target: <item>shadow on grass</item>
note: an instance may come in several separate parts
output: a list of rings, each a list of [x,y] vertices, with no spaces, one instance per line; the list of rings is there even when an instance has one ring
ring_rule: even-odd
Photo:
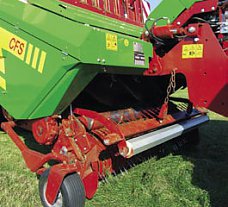
[[[228,144],[228,121],[218,121],[212,120],[206,125],[200,128],[200,136],[201,140],[198,146],[190,147],[186,146],[181,150],[179,154],[183,156],[183,158],[193,163],[194,167],[192,178],[192,184],[208,192],[210,197],[210,201],[211,207],[228,207]]]

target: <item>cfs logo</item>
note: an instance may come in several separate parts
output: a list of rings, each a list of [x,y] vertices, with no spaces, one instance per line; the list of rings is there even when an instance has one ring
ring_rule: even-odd
[[[0,45],[0,49],[3,49],[9,52],[13,55],[22,60],[23,61],[24,61],[26,46],[27,48],[27,41],[26,41],[12,33],[0,27],[1,40]]]
[[[2,37],[3,41],[2,41],[0,46],[0,50],[3,49],[9,52],[32,67],[32,68],[37,70],[42,75],[46,60],[46,52],[16,35],[0,27],[0,33]]]
[[[16,39],[18,38],[13,37],[9,42],[9,49],[13,51],[19,55],[22,55],[24,51],[25,47],[25,43],[20,41],[21,40]]]
[[[3,57],[3,52],[4,50],[10,53],[22,61],[29,65],[34,69],[41,74],[43,73],[44,65],[45,67],[46,57],[47,53],[39,48],[30,43],[14,34],[1,27],[0,28],[0,79],[0,89],[6,90],[6,86],[7,82],[6,78],[5,59],[4,55]]]

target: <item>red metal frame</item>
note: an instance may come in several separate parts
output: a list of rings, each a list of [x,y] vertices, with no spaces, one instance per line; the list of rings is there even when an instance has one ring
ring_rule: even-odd
[[[61,162],[65,162],[67,161],[66,157],[60,154],[58,154],[50,153],[45,155],[40,153],[33,150],[30,150],[19,137],[13,129],[16,125],[13,121],[10,122],[4,122],[1,124],[1,128],[8,134],[19,149],[20,150],[22,154],[24,159],[27,166],[32,172],[37,172],[41,167],[42,169],[44,164],[51,160],[55,160]]]
[[[198,29],[197,39],[198,38],[196,43],[194,38],[186,38],[181,41],[170,51],[163,57],[159,57],[154,53],[155,56],[151,62],[149,69],[145,73],[145,75],[157,75],[165,75],[170,74],[175,67],[178,70],[175,72],[184,74],[186,78],[189,92],[190,99],[194,104],[196,106],[205,107],[210,109],[223,115],[228,116],[228,109],[225,103],[227,102],[228,98],[228,76],[227,72],[228,58],[227,53],[223,49],[218,40],[214,34],[210,26],[202,23],[191,25]],[[182,49],[183,45],[188,45],[191,44],[203,44],[203,58],[196,58],[182,59]]]
[[[160,57],[155,53],[156,48],[154,48],[153,57],[150,63],[149,69],[145,71],[145,75],[152,76],[165,75],[170,74],[172,70],[176,68],[178,73],[184,74],[186,78],[188,87],[190,99],[194,104],[196,106],[205,107],[228,117],[227,99],[228,101],[228,74],[227,70],[228,60],[228,50],[224,51],[224,48],[227,48],[228,41],[224,41],[222,45],[219,43],[218,38],[223,38],[223,34],[216,37],[210,26],[206,23],[192,24],[185,28],[180,27],[185,23],[193,16],[200,13],[211,12],[219,9],[221,19],[221,8],[218,8],[218,0],[207,0],[195,3],[192,7],[180,14],[175,20],[172,25],[169,25],[161,27],[155,27],[154,31],[158,37],[165,38],[173,38],[169,28],[177,28],[178,32],[178,26],[181,32],[185,31],[188,37],[182,40],[166,54],[162,57]],[[182,49],[183,45],[189,45],[192,44],[203,44],[203,58],[196,58],[182,59]],[[188,33],[188,27],[195,27],[195,33]],[[144,34],[142,38],[148,41]]]
[[[143,12],[141,0],[124,0],[126,1],[118,0],[67,0],[62,0],[60,1],[65,2],[81,8],[89,10],[93,12],[113,18],[132,24],[139,26],[143,26],[143,16],[142,12]]]
[[[133,154],[131,147],[127,145],[126,139],[131,136],[139,134],[174,123],[186,117],[184,112],[182,116],[175,118],[171,115],[164,116],[162,122],[156,118],[160,109],[150,110],[143,110],[141,115],[134,112],[129,109],[129,113],[125,117],[119,124],[118,120],[113,121],[111,117],[112,113],[103,113],[107,116],[92,111],[81,109],[75,109],[74,112],[81,117],[77,117],[71,115],[66,119],[62,119],[62,124],[59,125],[58,136],[51,153],[45,155],[29,149],[12,128],[17,125],[13,121],[1,123],[1,126],[8,134],[20,150],[29,169],[34,172],[41,174],[47,169],[43,165],[51,160],[55,160],[60,163],[51,167],[47,183],[47,189],[46,196],[49,203],[54,203],[64,178],[69,174],[74,173],[78,173],[80,176],[84,185],[87,198],[92,198],[96,191],[98,186],[98,179],[103,177],[108,171],[112,173],[114,171],[111,157],[101,161],[99,158],[100,153],[107,150],[110,145],[115,146],[116,150],[112,151],[113,156],[117,156],[121,155],[127,158],[131,157]],[[82,117],[93,120],[93,122],[99,122],[100,124],[98,128],[88,130],[86,122],[81,122]],[[115,113],[120,113],[119,118],[123,115],[122,111]],[[129,120],[124,121],[128,116],[130,115]]]
[[[190,18],[196,14],[204,13],[214,11],[217,9],[218,5],[218,0],[206,0],[198,2],[197,2],[191,7],[187,10],[186,10],[175,19],[173,23],[174,25],[183,26]]]

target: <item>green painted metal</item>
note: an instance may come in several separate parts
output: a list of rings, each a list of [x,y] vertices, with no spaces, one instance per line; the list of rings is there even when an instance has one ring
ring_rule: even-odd
[[[4,39],[4,34],[0,34],[0,49],[2,49],[5,65],[5,73],[0,75],[6,82],[6,89],[0,87],[0,105],[8,111],[10,115],[17,119],[31,119],[48,116],[60,113],[67,107],[98,73],[104,72],[109,73],[142,74],[149,64],[149,59],[152,55],[152,48],[151,44],[140,40],[141,28],[114,20],[108,19],[98,14],[91,14],[77,8],[73,8],[62,11],[59,7],[59,2],[54,0],[44,1],[29,1],[32,3],[39,3],[40,6],[28,3],[23,3],[17,0],[0,0],[0,30],[9,32],[17,38],[21,38],[26,44],[24,47],[25,55],[22,59],[18,58],[15,54],[1,47],[9,40]],[[136,65],[134,59],[134,44],[140,45],[145,56],[145,65]],[[42,52],[46,54],[43,72],[41,74],[38,70]],[[107,45],[107,36],[112,36],[116,41],[116,46],[110,49]],[[29,47],[33,46],[30,63],[27,59],[29,55]]]
[[[163,0],[152,12],[149,16],[148,18],[151,18],[156,19],[162,17],[168,17],[172,23],[177,17],[178,17],[180,13],[186,9],[190,8],[193,4],[203,0],[171,0],[173,1],[167,0]],[[165,25],[168,23],[165,21],[160,21],[159,20],[158,25]],[[150,23],[148,23],[148,26],[150,26]]]
[[[144,28],[130,24],[105,16],[95,13],[85,9],[67,4],[67,3],[54,0],[29,0],[30,3],[49,10],[53,12],[68,18],[79,23],[81,23],[93,26],[99,28],[101,28],[132,36],[139,37],[142,33]]]

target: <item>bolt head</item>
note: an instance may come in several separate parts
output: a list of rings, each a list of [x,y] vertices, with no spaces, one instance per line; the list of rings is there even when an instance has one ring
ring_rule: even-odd
[[[147,31],[145,31],[145,35],[148,36],[149,36],[149,32]]]
[[[198,38],[194,38],[194,42],[198,42],[200,39]]]
[[[194,33],[196,30],[196,28],[192,26],[188,28],[188,32],[190,33]]]

